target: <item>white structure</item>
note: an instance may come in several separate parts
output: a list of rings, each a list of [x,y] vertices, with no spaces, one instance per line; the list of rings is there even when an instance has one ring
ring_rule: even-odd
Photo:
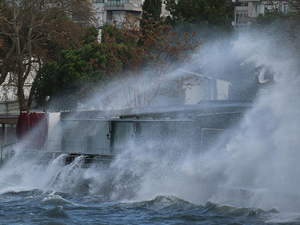
[[[190,86],[189,88],[186,88],[185,93],[185,100],[184,104],[190,105],[191,104],[197,104],[201,101],[212,100],[229,100],[230,82],[224,80],[216,79],[193,72],[184,70],[179,70],[181,71],[188,75],[196,76],[200,78],[201,79],[199,84]]]
[[[232,2],[236,4],[234,11],[234,20],[232,24],[234,25],[235,29],[241,29],[248,28],[252,21],[254,21],[259,15],[263,15],[267,12],[274,11],[279,11],[285,13],[291,10],[289,6],[285,1],[281,0],[277,1],[253,0],[241,0],[243,1],[232,0]]]

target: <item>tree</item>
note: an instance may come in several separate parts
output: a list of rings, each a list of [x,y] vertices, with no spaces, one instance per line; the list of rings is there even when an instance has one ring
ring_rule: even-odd
[[[162,2],[162,0],[145,0],[142,7],[143,12],[147,12],[147,14],[151,14],[154,20],[159,21],[161,16]],[[142,20],[145,19],[145,14],[142,14]]]
[[[197,37],[203,41],[207,39],[218,38],[222,35],[226,35],[230,33],[233,29],[230,23],[232,19],[233,12],[231,7],[227,7],[227,0],[182,0],[178,1],[174,0],[166,0],[166,9],[170,11],[170,15],[165,20],[166,24],[171,24],[173,28],[180,32],[181,31],[190,32],[197,29]]]
[[[65,50],[61,51],[61,56],[59,62],[46,62],[38,72],[40,79],[34,82],[35,97],[40,105],[45,105],[46,101],[45,100],[46,96],[52,96],[47,104],[51,104],[52,108],[61,110],[72,109],[76,108],[78,103],[84,102],[89,94],[92,93],[94,87],[98,87],[107,81],[108,79],[104,74],[99,71],[93,66],[91,65],[90,61],[98,62],[100,64],[105,63],[105,58],[100,54],[101,50],[101,45],[91,44],[87,44],[82,48],[77,50],[73,49]]]
[[[125,22],[122,23],[122,29],[107,27],[111,29],[109,33],[104,29],[102,40],[103,40],[103,46],[107,51],[103,51],[106,61],[106,67],[97,63],[99,70],[111,77],[120,85],[124,99],[124,107],[130,108],[133,107],[143,107],[150,106],[157,97],[165,91],[163,86],[174,81],[166,75],[174,70],[190,59],[190,54],[197,49],[200,43],[193,40],[195,33],[191,35],[185,33],[180,37],[176,32],[172,31],[170,26],[157,21],[152,17],[147,18],[143,28],[139,27],[137,18],[127,17]]]
[[[82,24],[87,25],[92,22],[93,13],[93,9],[91,4],[84,0],[71,0],[67,1],[55,0],[2,0],[0,11],[0,85],[7,81],[15,89],[21,111],[30,109],[33,97],[33,89],[29,90],[28,96],[25,96],[25,84],[33,73],[34,73],[42,67],[43,62],[47,61],[58,60],[61,49],[76,48],[83,46],[83,39],[86,29]],[[33,76],[32,79],[40,79]],[[26,104],[26,97],[28,99]]]
[[[172,18],[172,22],[178,23],[185,21],[193,24],[198,23],[213,25],[218,25],[223,24],[228,22],[228,16],[229,18],[228,12],[226,6],[227,0],[213,0],[215,1],[207,0],[182,0],[178,1],[172,0],[166,0],[166,9],[170,11]]]
[[[146,29],[147,27],[146,23],[148,22],[149,18],[153,18],[153,20],[157,21],[161,21],[161,16],[162,0],[145,0],[142,7],[143,12],[140,21],[140,26],[142,30]]]
[[[39,73],[42,79],[36,83],[36,93],[38,98],[43,100],[45,96],[50,95],[51,99],[55,99],[59,95],[68,95],[72,100],[72,96],[76,96],[75,101],[71,101],[73,106],[85,99],[80,97],[81,93],[84,96],[91,92],[81,88],[86,83],[94,83],[94,86],[88,88],[95,92],[100,89],[99,99],[103,100],[105,104],[112,104],[118,99],[122,99],[123,107],[129,108],[134,107],[142,107],[151,105],[157,96],[165,93],[164,84],[176,84],[173,78],[167,78],[167,74],[177,68],[189,59],[189,55],[199,46],[199,42],[193,42],[194,35],[185,34],[180,37],[174,32],[171,31],[171,27],[160,23],[152,18],[148,18],[144,31],[138,25],[138,18],[127,17],[125,22],[120,25],[121,29],[116,26],[105,25],[102,32],[102,43],[87,45],[83,49],[63,51],[59,62],[55,64],[47,63]],[[183,81],[176,79],[177,82]]]

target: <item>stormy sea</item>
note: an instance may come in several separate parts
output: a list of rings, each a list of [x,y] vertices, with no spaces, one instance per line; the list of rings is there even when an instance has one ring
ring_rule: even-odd
[[[69,165],[64,165],[64,155],[54,158],[46,165],[39,164],[44,153],[36,154],[35,160],[23,154],[16,156],[1,168],[0,181],[0,224],[233,224],[300,224],[299,201],[298,195],[293,196],[283,192],[278,186],[263,189],[252,186],[244,187],[229,187],[225,179],[226,167],[213,160],[212,165],[205,165],[205,160],[190,160],[191,165],[179,160],[161,160],[152,158],[156,154],[147,154],[147,156],[138,156],[128,155],[116,160],[109,169],[96,167],[83,168],[83,160],[79,157]],[[198,165],[201,169],[191,168]]]
[[[44,160],[46,152],[41,151],[26,155],[25,147],[15,150],[15,155],[4,163],[0,169],[0,224],[146,224],[226,224],[231,225],[248,224],[300,224],[300,124],[299,119],[300,111],[299,66],[298,59],[294,58],[287,46],[273,44],[271,40],[252,35],[239,37],[236,41],[228,42],[224,48],[223,42],[201,47],[201,54],[194,57],[205,66],[204,74],[223,74],[227,72],[241,81],[242,72],[249,71],[250,67],[260,71],[260,83],[267,82],[268,78],[263,74],[267,70],[274,75],[275,82],[258,91],[255,96],[253,106],[244,116],[241,122],[231,129],[230,139],[224,142],[221,137],[215,141],[216,145],[205,151],[197,151],[197,146],[193,149],[177,148],[176,138],[159,148],[155,140],[147,146],[132,146],[122,152],[107,166],[91,165],[87,168],[83,167],[84,161],[82,157],[77,157],[70,165],[65,165],[64,160],[67,155],[63,154]],[[289,54],[284,54],[284,50],[278,51],[281,47],[289,50]],[[240,71],[232,71],[238,64]],[[240,90],[248,89],[246,84]]]

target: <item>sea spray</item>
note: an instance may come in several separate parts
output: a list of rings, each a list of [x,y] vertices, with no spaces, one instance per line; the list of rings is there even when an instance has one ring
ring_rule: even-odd
[[[254,195],[252,204],[264,208],[276,207],[280,210],[288,210],[298,208],[300,204],[298,187],[300,183],[298,170],[299,166],[298,160],[300,156],[299,148],[300,144],[298,134],[300,130],[299,117],[300,108],[299,99],[300,94],[298,89],[299,81],[295,80],[292,81],[287,79],[289,81],[275,85],[258,100],[253,109],[246,117],[239,129],[241,132],[236,134],[235,138],[228,143],[227,148],[228,153],[232,155],[232,161],[228,166],[226,170],[228,178],[227,184],[230,186],[242,186],[259,191],[259,198]],[[263,190],[263,195],[260,191]]]
[[[129,145],[122,153],[117,155],[115,160],[106,171],[96,167],[82,168],[83,163],[80,157],[69,165],[63,163],[63,155],[45,164],[39,164],[39,154],[31,157],[24,157],[21,151],[5,164],[1,170],[0,178],[1,184],[1,193],[15,191],[36,189],[61,191],[73,194],[84,193],[100,201],[115,201],[122,200],[141,201],[154,199],[158,196],[175,196],[195,204],[205,204],[211,202],[239,207],[259,207],[266,210],[275,208],[281,211],[298,211],[300,203],[299,196],[299,140],[298,136],[300,132],[299,115],[300,110],[299,99],[299,83],[296,59],[287,56],[284,51],[280,54],[274,49],[275,43],[265,39],[242,36],[223,49],[208,51],[199,58],[199,66],[205,66],[205,61],[212,63],[203,71],[212,76],[224,71],[224,77],[236,63],[242,63],[235,66],[252,66],[253,72],[255,68],[268,67],[275,75],[275,82],[259,92],[253,107],[245,116],[242,123],[230,130],[231,137],[227,143],[220,145],[224,140],[215,140],[216,144],[209,149],[202,151],[200,145],[192,149],[181,147],[181,151],[177,151],[176,146],[181,146],[180,141],[173,137],[170,141],[164,139],[162,144],[153,138],[142,146]],[[215,54],[227,54],[229,58],[233,59],[234,63],[221,63],[222,57],[215,57]],[[239,74],[233,74],[237,80],[244,78]],[[215,66],[214,71],[210,72],[209,68]],[[248,71],[251,76],[255,77],[254,73]],[[105,95],[100,97],[105,100]]]
[[[268,67],[275,77],[275,83],[271,84],[260,91],[254,105],[253,109],[249,111],[240,125],[232,129],[232,137],[226,145],[217,148],[214,146],[204,153],[193,154],[185,148],[186,154],[174,161],[171,154],[167,155],[155,150],[157,146],[153,143],[152,147],[141,149],[127,149],[125,153],[118,156],[117,161],[123,170],[119,171],[129,170],[135,174],[141,174],[139,183],[140,187],[137,195],[138,199],[148,199],[161,194],[172,194],[193,202],[203,203],[209,200],[223,204],[229,204],[237,206],[252,207],[256,206],[266,209],[276,208],[280,210],[291,210],[297,208],[299,204],[297,187],[299,183],[298,174],[298,155],[299,143],[297,135],[300,128],[298,121],[299,109],[299,80],[296,62],[297,58],[282,58],[286,53],[275,55],[274,44],[267,40],[261,40],[257,42],[253,39],[242,36],[239,40],[233,43],[232,53],[241,58],[244,64],[251,64],[255,67]],[[173,148],[166,148],[161,152],[171,152]],[[125,155],[134,155],[130,160]],[[251,43],[248,47],[246,43]]]

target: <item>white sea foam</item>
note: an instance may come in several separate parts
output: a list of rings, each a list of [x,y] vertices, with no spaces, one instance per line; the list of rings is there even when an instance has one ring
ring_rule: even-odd
[[[71,164],[66,166],[62,165],[62,156],[46,165],[38,165],[38,158],[21,158],[22,154],[17,155],[1,168],[0,179],[0,194],[8,190],[51,189],[67,192],[86,192],[92,195],[102,196],[103,200],[131,199],[148,200],[160,195],[173,195],[197,204],[211,201],[241,207],[259,207],[265,209],[271,209],[275,208],[281,211],[299,211],[300,207],[300,170],[299,165],[300,151],[300,126],[299,117],[300,113],[299,72],[297,67],[298,59],[288,54],[284,51],[279,51],[278,43],[263,37],[242,35],[224,47],[219,49],[211,45],[203,46],[198,65],[208,63],[204,71],[213,76],[224,71],[224,76],[231,75],[236,80],[255,75],[248,71],[243,75],[240,71],[246,68],[268,67],[275,75],[276,83],[260,91],[254,103],[254,107],[246,114],[242,122],[232,130],[233,136],[226,145],[201,153],[195,149],[182,149],[185,154],[179,154],[175,158],[173,148],[177,143],[172,138],[172,147],[158,150],[155,140],[145,148],[131,147],[119,155],[107,171],[101,171],[93,167],[86,169],[81,168],[82,162],[80,157]],[[234,75],[234,66],[240,67]]]

